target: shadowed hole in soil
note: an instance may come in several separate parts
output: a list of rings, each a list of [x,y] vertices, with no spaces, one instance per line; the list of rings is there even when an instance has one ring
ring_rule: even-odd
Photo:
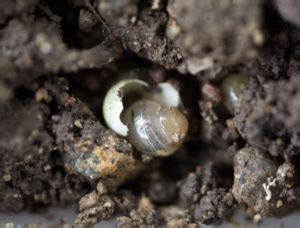
[[[48,0],[43,3],[46,5],[52,10],[54,14],[59,15],[62,19],[60,23],[62,28],[63,38],[64,42],[70,47],[78,49],[88,49],[93,47],[99,44],[104,40],[105,36],[105,29],[99,20],[93,13],[88,10],[88,7],[83,4],[79,4],[75,5],[71,4],[68,0]],[[81,11],[88,12],[88,15],[91,15],[92,19],[91,20],[91,28],[87,31],[81,30],[79,24],[80,24],[80,17]],[[82,16],[81,20],[85,20],[86,16]]]

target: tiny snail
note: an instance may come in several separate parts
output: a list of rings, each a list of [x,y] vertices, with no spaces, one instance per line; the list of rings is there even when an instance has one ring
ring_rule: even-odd
[[[188,131],[188,122],[184,114],[179,110],[180,100],[179,92],[169,83],[162,83],[158,84],[157,89],[151,89],[147,82],[135,79],[130,79],[121,81],[112,87],[105,96],[103,104],[103,112],[104,118],[108,126],[119,135],[126,137],[133,147],[140,152],[150,155],[157,156],[168,156],[175,152],[183,143]]]
[[[240,107],[243,98],[243,94],[246,87],[249,81],[249,76],[242,74],[233,74],[229,75],[223,80],[221,84],[221,88],[223,93],[223,102],[227,110],[232,114],[234,114],[235,109]]]

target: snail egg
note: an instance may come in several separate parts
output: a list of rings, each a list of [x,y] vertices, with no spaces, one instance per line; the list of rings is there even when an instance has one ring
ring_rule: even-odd
[[[168,156],[178,149],[182,145],[188,130],[188,122],[186,118],[177,108],[164,106],[157,102],[149,100],[142,100],[133,104],[124,112],[123,119],[129,130],[128,135],[128,139],[130,142],[137,150],[149,155],[158,156]]]
[[[138,91],[142,92],[147,90],[148,86],[146,82],[140,80],[134,79],[130,79],[126,80],[123,80],[114,85],[112,88],[110,88],[105,97],[103,103],[103,115],[108,127],[118,134],[122,136],[127,136],[128,132],[128,129],[126,125],[124,125],[120,118],[121,114],[124,109],[123,98],[134,94]]]
[[[234,114],[235,109],[240,107],[243,98],[243,94],[247,85],[249,81],[249,76],[242,74],[233,74],[228,76],[222,81],[221,88],[223,92],[223,101],[226,109],[232,114]]]

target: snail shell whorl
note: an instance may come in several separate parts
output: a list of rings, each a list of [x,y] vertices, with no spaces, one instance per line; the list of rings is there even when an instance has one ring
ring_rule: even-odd
[[[177,108],[165,106],[157,102],[148,100],[142,100],[136,102],[126,109],[123,116],[123,119],[129,129],[128,138],[131,143],[137,150],[149,155],[158,156],[167,156],[174,152],[180,147],[184,140],[188,130],[188,122],[186,118]]]

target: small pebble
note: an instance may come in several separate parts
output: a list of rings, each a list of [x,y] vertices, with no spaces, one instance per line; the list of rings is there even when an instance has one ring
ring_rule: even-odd
[[[83,129],[83,126],[81,122],[79,121],[81,120],[75,120],[74,122],[74,126],[76,126],[76,127],[81,129],[82,127]]]
[[[9,182],[11,179],[11,175],[8,174],[3,176],[4,181]]]
[[[100,195],[101,196],[106,194],[107,193],[107,189],[105,185],[101,182],[98,182],[96,188],[99,196]]]
[[[258,223],[260,223],[262,219],[262,216],[259,214],[255,214],[253,218],[253,222],[257,224]]]
[[[282,200],[278,200],[276,204],[276,208],[279,208],[283,206],[283,204]]]
[[[5,228],[14,228],[14,223],[6,223],[5,226]]]
[[[36,92],[35,97],[36,101],[40,102],[43,101],[49,101],[50,99],[48,92],[45,88],[42,88],[40,89]]]

